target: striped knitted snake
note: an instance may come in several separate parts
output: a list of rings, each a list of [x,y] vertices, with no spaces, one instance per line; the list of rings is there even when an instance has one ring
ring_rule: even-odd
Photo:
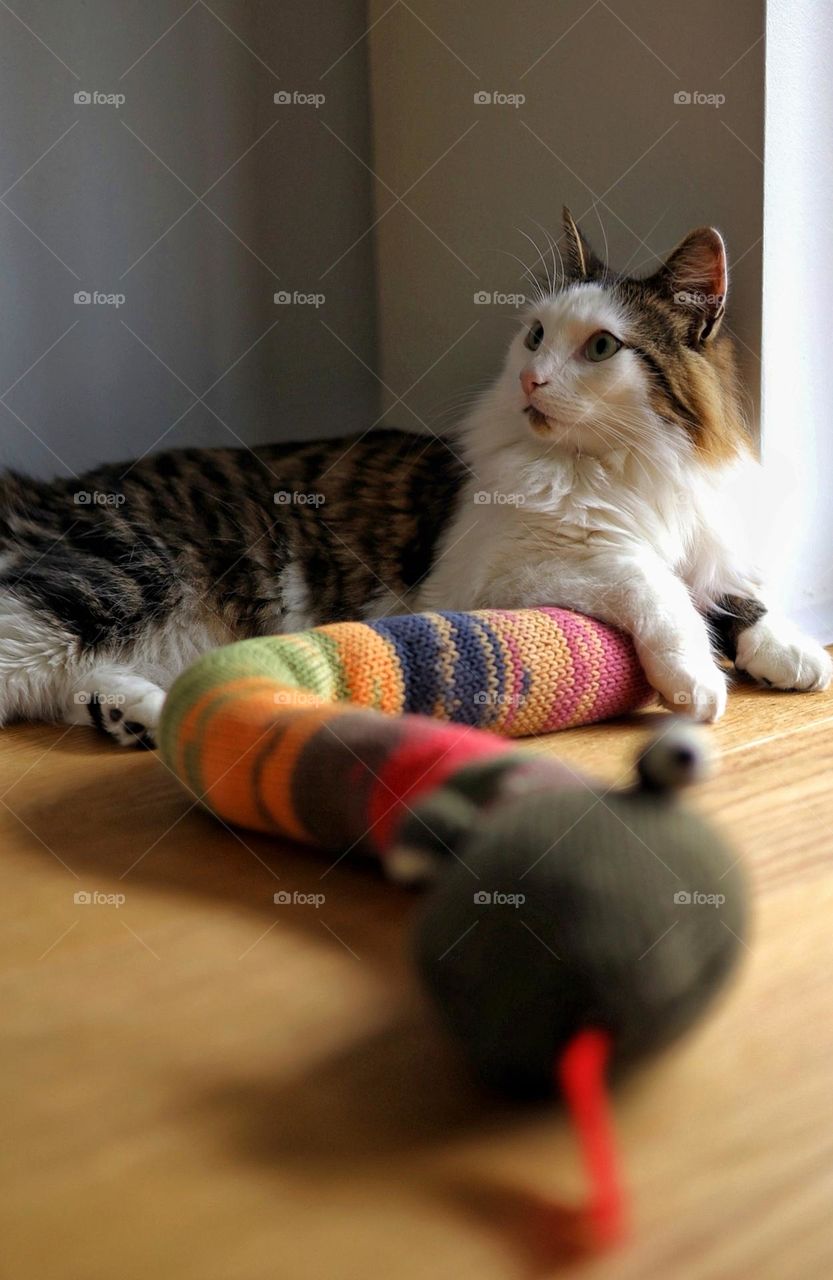
[[[581,776],[549,754],[514,749],[504,738],[541,734],[638,709],[652,697],[628,638],[593,620],[552,607],[513,612],[437,613],[325,626],[302,633],[243,641],[208,654],[176,680],[162,714],[160,744],[164,760],[197,799],[222,819],[339,854],[355,851],[376,858],[394,879],[434,881],[416,930],[415,954],[422,977],[482,1078],[508,1092],[537,1096],[562,1095],[574,1116],[594,1190],[590,1213],[599,1235],[611,1239],[622,1224],[603,1089],[607,1068],[630,1065],[685,1029],[698,1017],[734,964],[744,931],[745,899],[739,861],[708,826],[675,802],[672,792],[699,772],[700,748],[667,717],[665,733],[640,757],[637,786],[612,790]]]
[[[293,772],[316,754],[298,720],[298,709],[318,701],[321,709],[302,723],[321,727],[345,715],[344,702],[397,716],[414,713],[514,737],[543,734],[636,710],[652,696],[630,642],[624,635],[592,619],[561,609],[412,614],[369,623],[339,623],[299,633],[240,642],[208,654],[177,681],[167,701],[161,731],[161,746],[170,766],[225,819],[321,844],[314,822],[318,807],[315,791],[295,784],[290,801],[277,802]],[[376,765],[385,754],[381,743],[403,739],[403,727],[380,726]],[[499,750],[491,739],[484,739],[476,750]],[[424,725],[409,727],[408,734],[429,732]],[[297,759],[305,746],[307,760]]]

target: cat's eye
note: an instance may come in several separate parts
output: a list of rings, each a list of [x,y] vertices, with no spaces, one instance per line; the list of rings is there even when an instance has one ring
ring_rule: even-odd
[[[535,321],[530,326],[524,341],[524,345],[532,352],[538,349],[544,337],[544,328],[540,321]]]
[[[592,335],[585,345],[584,350],[584,357],[591,362],[602,362],[612,357],[622,348],[623,343],[610,332],[602,330]]]

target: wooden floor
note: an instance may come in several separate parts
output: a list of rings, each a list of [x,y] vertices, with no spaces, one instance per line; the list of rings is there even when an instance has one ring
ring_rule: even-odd
[[[340,1280],[499,1280],[560,1275],[621,1280],[830,1280],[833,1265],[833,695],[787,695],[746,688],[734,692],[726,719],[709,734],[723,753],[721,773],[690,798],[728,831],[746,854],[755,891],[755,931],[743,971],[718,1011],[693,1036],[626,1084],[616,1100],[619,1132],[634,1199],[634,1239],[618,1254],[584,1261],[571,1250],[568,1207],[581,1194],[581,1178],[569,1133],[554,1109],[526,1114],[494,1107],[472,1085],[415,993],[403,946],[414,899],[343,863],[323,880],[320,860],[246,834],[238,839],[193,808],[155,755],[121,752],[87,731],[23,726],[0,733],[0,820],[2,824],[2,1053],[3,1115],[0,1275],[20,1280]],[[610,781],[623,778],[653,712],[633,720],[557,735],[552,746]],[[326,894],[322,906],[275,907],[275,890]],[[75,904],[76,893],[124,896],[122,902]]]

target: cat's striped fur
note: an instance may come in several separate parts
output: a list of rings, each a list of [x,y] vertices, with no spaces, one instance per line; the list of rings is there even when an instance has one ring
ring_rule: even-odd
[[[451,514],[463,467],[448,445],[437,439],[380,429],[362,437],[244,449],[185,449],[162,453],[131,464],[103,466],[75,479],[45,483],[8,473],[0,481],[0,716],[68,716],[109,729],[122,740],[148,742],[147,725],[112,686],[114,674],[133,672],[164,690],[186,660],[213,644],[337,620],[408,611],[415,591],[432,567],[436,539]],[[106,667],[105,689],[97,673]]]

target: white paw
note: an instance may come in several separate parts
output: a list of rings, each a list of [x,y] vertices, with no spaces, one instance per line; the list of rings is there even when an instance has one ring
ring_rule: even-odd
[[[74,702],[78,714],[73,716],[73,722],[89,723],[112,738],[120,745],[127,747],[155,749],[155,731],[158,725],[165,696],[162,688],[138,676],[109,674],[93,671],[85,683],[86,687],[75,695]]]
[[[777,689],[814,692],[827,688],[833,675],[833,660],[823,647],[788,623],[772,618],[767,614],[756,623],[742,632],[738,640],[735,666],[755,679]]]
[[[727,684],[725,675],[710,659],[692,662],[653,661],[645,667],[648,680],[658,692],[664,705],[678,714],[685,715],[699,722],[714,722],[725,712],[727,697]]]

